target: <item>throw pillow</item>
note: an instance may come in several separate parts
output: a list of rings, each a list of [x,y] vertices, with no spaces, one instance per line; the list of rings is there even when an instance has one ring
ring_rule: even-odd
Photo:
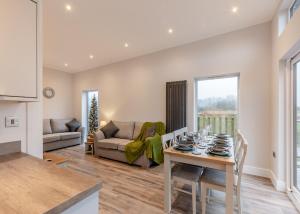
[[[114,136],[119,130],[115,124],[114,124],[111,120],[108,124],[101,128],[101,130],[104,134],[106,139],[107,138],[110,138]]]
[[[75,119],[73,119],[73,120],[67,123],[66,124],[69,129],[70,132],[75,132],[79,129],[81,125],[80,122]]]

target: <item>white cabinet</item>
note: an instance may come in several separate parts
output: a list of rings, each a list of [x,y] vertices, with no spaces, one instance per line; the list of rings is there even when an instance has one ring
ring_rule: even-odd
[[[37,11],[38,7],[37,2],[33,0],[0,0],[0,99],[15,100],[20,101],[33,100],[38,98],[38,28],[38,24],[37,19],[38,15]]]

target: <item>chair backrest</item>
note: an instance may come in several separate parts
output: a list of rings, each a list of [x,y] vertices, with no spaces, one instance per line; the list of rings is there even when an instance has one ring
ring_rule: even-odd
[[[240,186],[244,163],[247,152],[248,146],[247,140],[245,138],[241,133],[238,133],[240,138],[241,138],[239,148],[237,149],[237,153],[235,154],[236,168],[236,174],[238,177],[237,183],[238,187]]]
[[[178,136],[183,136],[188,132],[188,128],[186,127],[179,129],[174,131],[173,134],[174,132],[174,139],[178,139]]]
[[[169,134],[162,135],[161,138],[162,143],[163,147],[164,150],[170,147],[171,146],[173,146],[174,136],[174,134],[172,133],[167,133]]]
[[[239,152],[242,140],[243,140],[243,136],[240,131],[241,130],[237,130],[237,133],[236,138],[234,142],[234,149],[235,159],[237,158],[236,156]]]

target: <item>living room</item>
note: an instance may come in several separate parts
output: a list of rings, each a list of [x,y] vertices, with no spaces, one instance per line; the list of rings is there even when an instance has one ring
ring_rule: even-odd
[[[9,199],[1,204],[0,212],[8,213],[45,213],[51,211],[55,213],[206,213],[299,213],[300,179],[298,131],[298,80],[300,40],[300,17],[300,0],[234,1],[137,1],[129,2],[92,0],[88,2],[48,0],[40,1],[22,0],[22,5],[14,1],[3,0],[4,5],[0,12],[6,20],[13,19],[12,26],[28,26],[23,28],[9,28],[6,21],[2,21],[1,32],[8,32],[2,38],[0,44],[3,50],[12,49],[1,54],[5,59],[0,65],[3,76],[1,93],[0,112],[2,123],[0,127],[0,152],[2,156],[3,174],[13,164],[18,164],[17,171],[10,172],[10,181],[24,167],[26,174],[18,176],[30,183],[29,176],[48,176],[53,185],[31,184],[32,188],[20,181],[21,189],[12,191],[4,188],[4,193],[12,197],[30,190],[36,196],[50,191],[49,198],[58,198],[42,207],[39,197],[34,198],[35,211],[24,198],[13,202]],[[210,173],[223,179],[222,188],[217,188]],[[20,18],[26,14],[26,19],[15,19],[9,13],[15,6]],[[20,73],[21,67],[8,63],[17,58],[25,71]],[[81,187],[73,189],[68,186],[72,181]],[[28,35],[13,41],[11,35]],[[8,156],[18,152],[18,158]],[[38,168],[29,169],[27,163]],[[33,20],[36,25],[28,25]]]

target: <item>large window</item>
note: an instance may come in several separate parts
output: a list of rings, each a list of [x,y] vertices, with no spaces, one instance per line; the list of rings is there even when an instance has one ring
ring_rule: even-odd
[[[82,126],[87,128],[85,129],[87,130],[84,137],[85,139],[87,136],[87,134],[89,130],[89,126],[88,119],[91,106],[91,102],[94,96],[96,98],[98,106],[98,112],[99,110],[99,104],[98,91],[83,91],[82,96]]]
[[[212,134],[222,133],[226,133],[234,136],[236,132],[237,128],[238,104],[238,84],[239,76],[231,76],[229,77],[222,77],[196,80],[196,123],[198,131],[201,131],[203,128],[210,127]]]
[[[290,8],[289,12],[290,16],[290,18],[292,18],[296,11],[299,9],[300,5],[300,0],[295,0],[291,7]]]

